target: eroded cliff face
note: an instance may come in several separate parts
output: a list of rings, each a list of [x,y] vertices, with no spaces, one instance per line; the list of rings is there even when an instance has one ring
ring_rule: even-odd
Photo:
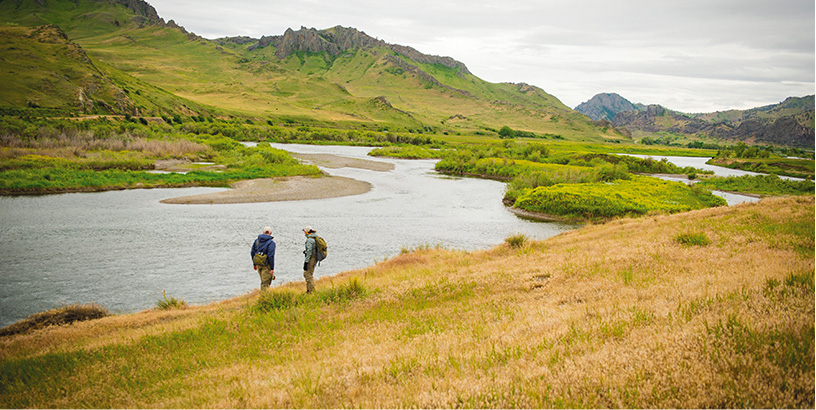
[[[365,33],[354,28],[338,26],[325,30],[302,27],[298,30],[287,29],[282,36],[263,36],[250,46],[249,50],[270,46],[274,46],[276,50],[275,55],[282,60],[297,51],[316,52],[314,53],[325,52],[335,56],[351,49],[381,47],[391,50],[408,58],[417,63],[438,64],[458,69],[460,74],[470,74],[465,64],[450,57],[438,56],[424,54],[408,46],[390,44],[370,36]],[[232,41],[248,42],[245,37],[228,39]]]

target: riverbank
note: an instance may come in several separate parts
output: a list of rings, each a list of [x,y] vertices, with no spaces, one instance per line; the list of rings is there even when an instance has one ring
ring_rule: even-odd
[[[239,181],[231,184],[231,189],[220,192],[166,199],[160,202],[169,204],[230,204],[321,199],[332,198],[362,194],[368,192],[372,187],[370,183],[349,178],[336,176],[323,175],[318,177],[291,177],[269,178]],[[352,158],[329,154],[292,154],[296,158],[326,168],[336,169],[348,167],[381,172],[386,172],[395,169],[392,163]],[[177,164],[162,164],[165,169],[184,170],[183,165]]]
[[[170,204],[230,204],[264,202],[322,199],[362,194],[368,192],[372,186],[367,182],[336,176],[323,176],[321,177],[293,177],[267,178],[241,181],[231,184],[231,189],[219,192],[166,199],[160,202]]]
[[[0,366],[3,370],[0,403],[3,407],[72,407],[371,408],[518,408],[584,407],[603,408],[695,408],[714,407],[801,408],[814,406],[814,284],[814,202],[812,197],[770,198],[756,203],[590,225],[539,242],[528,240],[516,249],[507,244],[472,252],[422,247],[368,267],[317,280],[317,294],[305,297],[302,281],[220,302],[176,310],[120,315],[0,338]]]

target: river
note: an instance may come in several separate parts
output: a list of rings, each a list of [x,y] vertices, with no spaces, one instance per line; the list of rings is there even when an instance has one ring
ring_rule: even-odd
[[[673,164],[680,167],[691,167],[707,171],[712,171],[716,177],[724,177],[754,175],[762,175],[764,174],[754,172],[735,169],[712,165],[706,163],[712,157],[697,157],[638,155],[637,154],[620,154],[643,158],[652,158],[658,160],[664,159]],[[712,193],[716,195],[724,198],[729,206],[747,202],[756,202],[760,200],[758,197],[714,190]],[[658,176],[663,179],[687,183],[693,183],[697,181],[691,181],[684,177],[664,176]],[[782,176],[784,178],[796,180],[797,178],[786,177]]]
[[[506,184],[497,181],[443,176],[433,171],[434,160],[373,159],[365,155],[372,148],[287,145],[281,147],[294,152],[327,153],[394,163],[394,171],[380,172],[353,168],[327,169],[328,173],[368,181],[374,188],[362,195],[330,199],[229,205],[171,205],[158,202],[166,198],[220,191],[216,188],[151,189],[0,198],[0,326],[5,326],[39,311],[70,304],[98,303],[115,313],[127,313],[154,307],[163,292],[192,304],[202,304],[241,295],[259,287],[259,277],[250,265],[249,245],[265,225],[272,226],[277,244],[275,285],[302,280],[303,227],[310,224],[329,244],[329,257],[315,270],[318,278],[365,267],[399,254],[401,250],[426,245],[467,250],[490,248],[516,232],[541,240],[576,227],[568,224],[536,222],[522,219],[507,211],[501,202]]]
[[[393,163],[394,171],[382,172],[353,168],[325,169],[330,174],[371,182],[373,190],[361,195],[330,199],[229,205],[173,205],[159,203],[162,199],[220,191],[214,188],[151,189],[0,198],[0,326],[5,326],[39,311],[70,304],[98,303],[115,313],[127,313],[154,307],[163,292],[192,304],[208,303],[248,293],[259,286],[259,278],[250,266],[249,245],[265,225],[272,226],[277,245],[275,285],[302,280],[303,226],[312,225],[329,244],[329,257],[315,270],[318,278],[365,267],[399,254],[403,250],[426,245],[471,251],[495,246],[514,233],[523,233],[539,241],[576,227],[571,224],[528,221],[512,214],[501,204],[506,184],[490,180],[444,176],[433,171],[434,160],[404,160],[368,157],[369,147],[322,146],[289,144],[272,145],[296,153],[330,154]],[[707,158],[667,157],[671,163],[713,170],[720,176],[754,174],[705,164]],[[718,192],[730,205],[759,199],[748,196]]]

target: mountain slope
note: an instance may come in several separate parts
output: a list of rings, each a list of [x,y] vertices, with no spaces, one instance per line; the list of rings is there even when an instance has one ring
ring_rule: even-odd
[[[666,109],[658,105],[651,105],[641,111],[629,111],[618,113],[611,122],[616,127],[650,133],[669,133],[707,137],[734,142],[740,141],[759,144],[775,144],[809,148],[814,148],[814,96],[791,97],[778,104],[746,110],[735,110],[706,114],[686,114]]]
[[[159,115],[179,112],[209,114],[212,109],[178,97],[115,68],[98,59],[71,38],[61,27],[73,27],[79,31],[74,33],[78,38],[103,32],[106,26],[138,28],[150,22],[149,13],[144,16],[135,14],[132,10],[112,4],[107,8],[100,8],[91,3],[79,3],[48,2],[48,7],[23,1],[1,1],[0,15],[18,24],[0,25],[0,47],[5,51],[0,58],[0,80],[4,85],[0,98],[0,109],[7,112],[28,108],[40,113],[55,115],[101,114]],[[48,22],[59,21],[61,26]]]
[[[109,67],[111,77],[127,77],[142,84],[141,95],[154,95],[158,89],[178,99],[168,105],[139,103],[131,92],[129,96],[141,115],[157,115],[172,109],[186,115],[197,115],[205,111],[305,124],[318,123],[347,128],[408,130],[426,132],[493,133],[504,125],[541,135],[583,140],[624,139],[622,135],[599,127],[542,90],[525,84],[495,84],[486,82],[473,75],[464,64],[449,57],[428,56],[409,47],[387,44],[353,28],[335,27],[325,30],[306,29],[288,30],[282,35],[252,39],[244,37],[207,40],[188,32],[174,22],[165,22],[151,6],[140,0],[5,0],[0,3],[0,16],[4,21],[27,27],[36,27],[48,24],[58,26],[72,43],[83,49],[96,67]],[[78,102],[66,95],[52,102],[54,107],[74,107]],[[27,84],[29,92],[41,92],[39,83]],[[126,112],[111,101],[107,103],[113,111]],[[126,87],[112,78],[111,82],[122,91]],[[15,100],[7,103],[17,107],[26,103]],[[47,67],[35,67],[40,71],[47,71]]]
[[[594,120],[607,120],[624,133],[637,135],[666,133],[706,138],[713,138],[732,142],[741,141],[760,144],[774,144],[814,148],[814,96],[798,97],[791,97],[780,103],[746,110],[732,110],[720,112],[696,114],[688,114],[674,111],[658,105],[633,104],[616,93],[602,93],[594,96],[589,100],[574,108]]]
[[[584,114],[596,121],[601,120],[611,121],[618,113],[628,111],[639,111],[639,107],[632,103],[618,94],[614,93],[602,93],[594,96],[591,99],[576,106],[575,110]]]

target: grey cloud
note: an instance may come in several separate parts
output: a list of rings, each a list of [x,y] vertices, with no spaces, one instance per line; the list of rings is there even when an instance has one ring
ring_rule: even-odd
[[[680,2],[633,0],[622,2],[587,0],[506,0],[502,2],[417,0],[410,2],[383,2],[378,0],[322,1],[275,1],[237,0],[227,3],[210,0],[151,0],[160,14],[207,38],[229,35],[278,35],[287,28],[314,27],[319,29],[339,25],[354,27],[385,41],[414,47],[422,52],[449,56],[464,62],[476,74],[490,81],[526,82],[565,93],[557,96],[564,101],[586,100],[593,95],[581,94],[632,88],[627,80],[649,91],[650,102],[677,101],[678,105],[702,104],[707,101],[735,102],[755,100],[754,96],[786,93],[794,89],[812,91],[814,79],[814,2],[810,0],[687,0]],[[719,83],[739,82],[740,87],[715,87]]]

